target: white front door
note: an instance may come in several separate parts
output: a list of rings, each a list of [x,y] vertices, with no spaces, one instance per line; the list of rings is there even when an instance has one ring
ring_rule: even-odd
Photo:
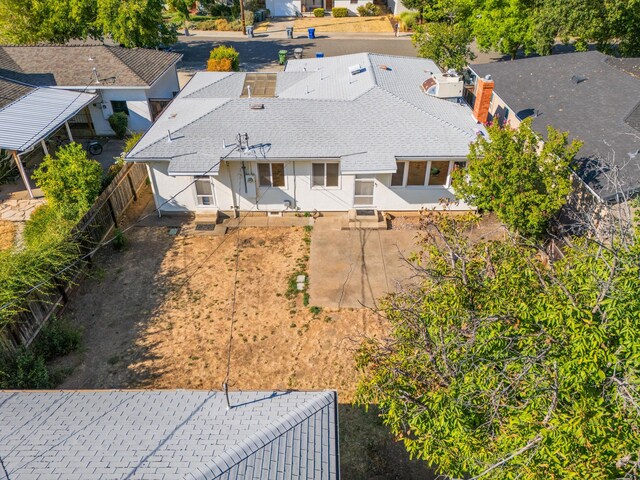
[[[355,178],[354,203],[354,207],[374,207],[374,199],[375,177],[372,175],[356,175]]]

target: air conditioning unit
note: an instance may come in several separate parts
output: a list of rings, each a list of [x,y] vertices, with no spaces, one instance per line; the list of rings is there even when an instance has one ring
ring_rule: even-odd
[[[463,88],[463,80],[461,76],[457,75],[455,71],[451,70],[444,74],[434,74],[431,78],[426,80],[423,84],[423,88],[427,94],[440,98],[454,98],[462,96]]]

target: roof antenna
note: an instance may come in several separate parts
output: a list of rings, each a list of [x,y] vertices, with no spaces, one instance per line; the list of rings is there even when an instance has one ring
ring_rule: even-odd
[[[95,78],[95,84],[100,84],[100,80],[97,72],[97,68],[95,67],[93,67],[92,70],[92,72]]]
[[[311,92],[309,92],[309,87],[307,83],[306,88],[306,93],[307,95]]]

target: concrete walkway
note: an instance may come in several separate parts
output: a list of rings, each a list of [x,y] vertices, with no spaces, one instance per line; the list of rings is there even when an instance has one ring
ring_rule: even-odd
[[[342,222],[331,218],[321,218],[316,221],[312,235],[309,274],[309,284],[310,304],[326,308],[352,308],[373,307],[378,299],[411,282],[412,270],[406,259],[415,249],[417,231],[410,230],[341,230]]]

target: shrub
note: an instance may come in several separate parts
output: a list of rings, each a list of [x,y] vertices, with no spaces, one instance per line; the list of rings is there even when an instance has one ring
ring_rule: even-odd
[[[348,15],[348,8],[344,7],[334,7],[332,10],[332,16],[336,18],[345,17],[349,16]]]
[[[229,23],[229,30],[232,31],[242,31],[242,24],[240,19],[236,19]]]
[[[221,3],[212,3],[208,8],[209,14],[213,17],[225,17],[231,15],[231,8],[228,6]]]
[[[228,31],[229,29],[229,22],[224,18],[220,18],[222,19],[215,20],[215,28],[214,30],[224,31]]]
[[[193,28],[200,30],[217,30],[217,21],[219,20],[207,20],[197,23],[199,24],[195,24]]]
[[[250,26],[254,24],[255,22],[254,23],[255,16],[253,11],[246,11],[245,14],[245,24],[246,26]]]
[[[53,387],[51,379],[43,357],[30,350],[23,349],[14,356],[3,358],[0,364],[0,389],[47,389]]]
[[[66,320],[58,319],[54,317],[43,327],[35,341],[32,348],[35,355],[39,355],[46,361],[52,360],[78,350],[81,344],[82,334],[80,330],[72,325]]]
[[[33,173],[33,177],[38,187],[42,189],[49,204],[54,209],[58,209],[64,218],[71,220],[78,220],[90,207],[100,193],[102,174],[102,167],[97,161],[88,159],[87,154],[80,144],[72,143],[57,150],[55,158],[49,155],[45,157],[39,168]]]
[[[118,228],[115,231],[115,233],[112,241],[112,245],[114,249],[118,251],[124,249],[128,243],[126,238],[122,230]]]
[[[46,204],[37,208],[26,223],[23,233],[23,238],[27,247],[31,247],[35,248],[45,242],[57,242],[65,240],[69,233],[75,222],[63,218],[62,213],[59,209],[54,208]]]
[[[233,71],[232,66],[232,60],[225,58],[221,59],[212,59],[208,60],[207,67],[207,71],[214,72],[214,71],[221,72],[229,72]]]
[[[418,12],[405,11],[405,12],[400,13],[399,18],[400,16],[400,23],[402,31],[409,31],[414,29],[417,24],[420,17],[420,13]]]
[[[320,18],[325,16],[325,12],[323,8],[315,8],[313,11],[314,16]]]
[[[128,115],[123,112],[116,112],[109,117],[108,121],[112,129],[115,133],[117,137],[121,139],[124,138],[127,132],[128,120]]]
[[[365,4],[365,5],[357,7],[358,14],[361,16],[378,16],[382,13],[379,7],[371,2],[369,2]]]
[[[210,59],[208,65],[208,71],[239,71],[239,54],[233,47],[222,45],[213,49],[210,54]],[[230,69],[214,70],[209,67],[213,66],[219,67],[223,65],[227,66],[226,61],[222,64],[216,62],[212,63],[212,61],[219,61],[222,60],[229,60]]]

